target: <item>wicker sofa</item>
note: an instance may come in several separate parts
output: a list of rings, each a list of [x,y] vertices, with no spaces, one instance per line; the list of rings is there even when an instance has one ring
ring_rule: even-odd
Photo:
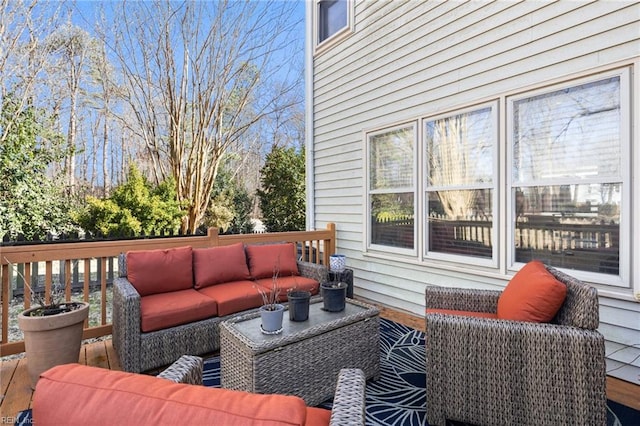
[[[174,249],[141,251],[124,253],[119,256],[119,278],[114,280],[112,330],[113,344],[124,370],[130,372],[142,372],[170,364],[184,354],[199,355],[220,350],[219,323],[225,319],[257,308],[263,303],[258,287],[270,293],[274,270],[279,273],[278,282],[281,288],[281,301],[286,301],[286,289],[294,287],[308,289],[314,294],[319,292],[319,283],[326,281],[327,267],[297,260],[294,243],[246,246],[239,244],[203,249],[184,247]]]
[[[549,322],[535,322],[500,319],[498,315],[501,291],[434,287],[426,287],[426,367],[427,421],[433,425],[444,425],[447,419],[480,425],[557,425],[561,424],[604,425],[606,421],[606,410],[604,338],[597,330],[599,322],[597,290],[556,269],[542,265],[556,280],[566,286],[566,296],[558,311]],[[463,311],[459,314],[446,314],[442,310]]]
[[[366,384],[363,372],[358,369],[344,369],[339,372],[332,411],[306,406],[301,398],[295,396],[256,394],[226,389],[197,386],[202,384],[202,359],[194,356],[184,356],[156,377],[110,370],[76,364],[58,366],[44,372],[35,390],[32,407],[34,423],[43,426],[49,425],[124,424],[150,425],[173,424],[213,424],[298,425],[316,426],[325,425],[364,425],[365,388]]]

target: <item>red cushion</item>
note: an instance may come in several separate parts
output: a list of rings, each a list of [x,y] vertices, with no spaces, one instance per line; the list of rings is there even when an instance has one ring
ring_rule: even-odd
[[[200,293],[216,301],[217,305],[218,315],[223,316],[243,311],[249,309],[258,307],[262,305],[262,298],[254,282],[250,281],[235,281],[237,282],[223,283],[197,290]]]
[[[56,425],[144,425],[154,426],[162,424],[171,425],[242,425],[249,424],[262,426],[285,425],[304,425],[307,413],[304,401],[296,396],[254,394],[246,392],[175,383],[151,376],[115,371],[76,364],[67,364],[52,368],[42,374],[35,391],[32,404],[34,424],[41,426]]]
[[[287,243],[285,244],[251,245],[246,247],[247,258],[251,275],[255,279],[264,278],[273,276],[275,270],[278,270],[278,275],[283,277],[293,275],[299,275],[296,259],[296,250],[293,243]]]
[[[434,313],[465,316],[472,317],[484,318],[497,319],[497,314],[493,313],[486,312],[464,311],[460,310],[438,309],[432,309],[430,308],[425,310],[427,314]]]
[[[552,320],[564,302],[567,290],[566,285],[555,278],[540,261],[531,261],[518,271],[510,281],[498,299],[497,310],[498,318],[518,321],[541,322],[548,322]]]
[[[231,245],[215,247],[203,249],[195,249],[193,252],[193,258],[195,281],[195,288],[197,289],[221,283],[244,280],[248,280],[251,278],[247,264],[244,247],[243,243],[239,243]]]
[[[331,416],[331,412],[330,410],[314,407],[307,407],[307,414],[306,419],[305,426],[325,426],[329,425]]]
[[[189,289],[171,292],[155,294],[142,297],[140,302],[141,316],[141,330],[144,332],[159,330],[208,318],[217,315],[217,305],[215,301],[199,293],[193,289]]]
[[[285,302],[288,300],[287,295],[287,291],[294,288],[310,291],[314,295],[319,293],[319,282],[313,279],[301,276],[286,276],[284,277],[278,278],[278,284],[280,288],[280,293],[279,302]],[[272,288],[273,282],[272,278],[264,278],[256,280],[256,284],[261,285],[270,291]]]
[[[192,259],[192,247],[183,247],[182,248],[136,251],[131,251],[126,254],[127,270],[127,277],[141,296],[166,292],[188,289],[193,287]]]

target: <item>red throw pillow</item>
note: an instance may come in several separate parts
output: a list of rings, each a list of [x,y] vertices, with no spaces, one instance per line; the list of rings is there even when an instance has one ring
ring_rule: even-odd
[[[255,279],[270,277],[274,275],[274,270],[278,270],[279,276],[283,276],[299,275],[295,252],[295,248],[293,243],[286,243],[284,244],[252,245],[247,246],[246,250],[249,266],[251,276]]]
[[[131,251],[126,254],[127,268],[127,277],[141,296],[193,288],[192,247],[182,247],[182,248],[136,251]]]
[[[195,288],[198,289],[221,283],[236,281],[248,280],[251,278],[247,264],[244,247],[243,243],[239,243],[231,245],[215,247],[203,249],[195,249],[193,252],[193,257],[195,281]]]
[[[497,316],[501,319],[534,322],[548,322],[552,320],[564,302],[567,290],[566,285],[555,278],[540,261],[531,261],[518,271],[512,278],[499,298],[497,306]]]

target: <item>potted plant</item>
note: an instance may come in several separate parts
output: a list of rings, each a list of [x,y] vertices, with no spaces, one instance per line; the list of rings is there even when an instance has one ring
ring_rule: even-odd
[[[262,305],[259,310],[262,322],[261,325],[261,331],[266,334],[277,334],[281,332],[283,319],[284,307],[279,301],[281,290],[278,280],[278,269],[275,267],[272,279],[272,285],[270,291],[259,285],[256,286],[262,298]]]
[[[347,287],[348,287],[347,283],[336,281],[332,281],[321,284],[321,289],[323,301],[323,310],[331,312],[339,312],[345,309],[345,303]]]
[[[23,333],[27,363],[27,368],[30,378],[32,388],[34,389],[41,373],[50,368],[57,365],[78,362],[84,325],[84,321],[88,318],[89,308],[89,303],[83,302],[75,302],[63,299],[63,293],[58,287],[54,288],[49,304],[44,300],[41,294],[36,293],[22,275],[18,272],[29,291],[34,304],[31,308],[24,310],[18,317],[18,324]]]
[[[289,319],[292,321],[301,322],[307,320],[309,315],[309,305],[312,291],[302,289],[298,288],[297,284],[287,291],[287,296],[289,304]]]

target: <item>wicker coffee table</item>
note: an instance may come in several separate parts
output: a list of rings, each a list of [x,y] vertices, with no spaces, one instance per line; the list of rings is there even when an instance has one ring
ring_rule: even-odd
[[[341,368],[358,368],[363,370],[367,379],[379,377],[379,310],[375,307],[348,298],[344,311],[332,313],[323,311],[321,299],[311,299],[309,319],[303,322],[292,322],[285,311],[282,334],[265,336],[260,330],[261,321],[258,313],[254,312],[225,321],[220,324],[221,387],[260,393],[272,393],[296,395],[302,397],[309,406],[317,405],[333,397],[338,375]]]

